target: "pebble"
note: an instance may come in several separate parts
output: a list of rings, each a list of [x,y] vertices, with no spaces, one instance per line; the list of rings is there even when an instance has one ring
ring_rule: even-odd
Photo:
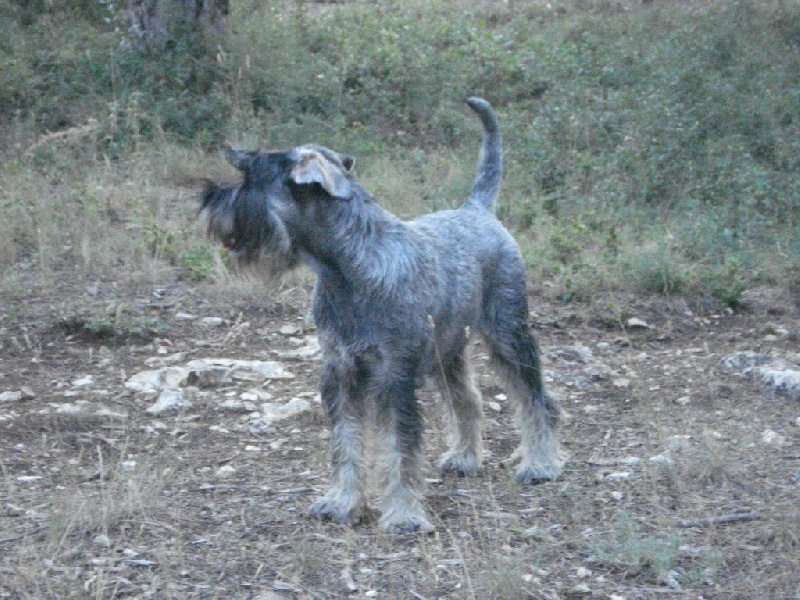
[[[634,317],[627,319],[627,326],[631,328],[638,328],[649,329],[653,327],[647,323],[647,322],[641,319]]]
[[[213,327],[219,327],[225,324],[225,320],[219,317],[206,317],[201,320],[202,324]]]
[[[14,402],[22,400],[23,396],[22,391],[8,391],[0,393],[0,402]]]
[[[236,473],[236,469],[233,466],[225,464],[218,468],[215,474],[216,477],[221,479],[228,478],[232,476]]]
[[[786,444],[786,438],[773,430],[766,430],[762,435],[762,441],[767,445],[771,445],[780,447]]]
[[[663,453],[650,457],[649,462],[652,464],[660,464],[669,465],[673,464],[673,460],[665,453]]]
[[[147,408],[145,412],[151,415],[158,416],[177,413],[189,404],[184,399],[182,390],[170,390],[168,389],[161,392],[155,404]]]

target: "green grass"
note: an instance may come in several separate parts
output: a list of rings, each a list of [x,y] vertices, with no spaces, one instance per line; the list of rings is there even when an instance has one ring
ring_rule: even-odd
[[[0,201],[0,265],[11,270],[26,262],[50,278],[69,266],[89,276],[112,276],[122,268],[140,278],[167,272],[195,283],[214,276],[219,263],[194,230],[189,188],[180,186],[201,176],[233,177],[215,152],[224,139],[263,149],[316,141],[356,155],[358,175],[386,207],[406,217],[456,205],[470,188],[481,130],[462,102],[467,95],[482,94],[496,105],[504,125],[507,169],[498,213],[519,238],[533,277],[551,279],[563,300],[588,300],[608,290],[707,296],[735,308],[754,285],[797,285],[796,265],[800,259],[799,111],[800,107],[800,8],[795,3],[751,0],[629,4],[619,13],[601,2],[556,2],[553,9],[520,3],[478,4],[455,1],[318,5],[233,1],[228,34],[192,29],[176,17],[168,21],[170,44],[161,54],[140,51],[126,36],[125,12],[85,0],[80,6],[0,4],[0,20],[10,37],[0,45],[4,68],[0,84],[2,179]]]

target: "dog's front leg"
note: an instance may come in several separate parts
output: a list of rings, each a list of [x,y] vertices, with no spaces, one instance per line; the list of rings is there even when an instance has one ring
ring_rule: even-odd
[[[396,381],[384,382],[376,397],[379,441],[383,451],[382,461],[383,483],[380,526],[391,533],[428,532],[434,529],[427,518],[423,503],[423,480],[420,461],[423,425],[421,412],[415,391],[413,379],[400,377]]]
[[[331,487],[328,492],[311,507],[310,516],[324,520],[331,520],[341,523],[352,524],[359,521],[365,507],[362,475],[363,429],[364,411],[363,398],[356,386],[356,382],[342,375],[330,364],[326,364],[323,368],[321,384],[321,397],[329,416],[331,427],[331,454],[330,458],[333,471]]]

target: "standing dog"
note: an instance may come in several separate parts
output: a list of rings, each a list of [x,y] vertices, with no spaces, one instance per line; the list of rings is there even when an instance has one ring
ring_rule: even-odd
[[[225,245],[236,262],[278,274],[305,262],[318,276],[312,308],[323,353],[321,395],[331,422],[332,483],[328,492],[311,507],[311,516],[343,523],[356,523],[365,508],[363,442],[369,406],[375,407],[379,444],[386,450],[381,462],[383,482],[380,526],[395,533],[432,529],[422,503],[423,480],[420,463],[423,422],[416,392],[428,375],[436,379],[450,412],[450,447],[438,463],[442,471],[474,476],[482,463],[481,400],[469,361],[467,344],[472,333],[479,334],[490,350],[493,363],[516,403],[521,439],[517,480],[523,484],[556,478],[562,466],[556,435],[559,407],[543,390],[537,343],[529,325],[524,266],[516,242],[492,212],[502,176],[502,142],[496,113],[484,99],[472,98],[466,101],[482,122],[484,131],[477,176],[470,195],[459,209],[436,212],[405,223],[380,207],[352,175],[353,158],[317,145],[305,145],[287,151],[263,153],[227,148],[227,158],[244,175],[242,183],[227,188],[208,183],[202,199],[201,214],[207,222],[209,234]]]

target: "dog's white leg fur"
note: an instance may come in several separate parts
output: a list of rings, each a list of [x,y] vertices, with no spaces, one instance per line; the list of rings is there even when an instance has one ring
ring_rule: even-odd
[[[451,472],[466,476],[475,476],[482,463],[483,446],[481,421],[482,417],[482,400],[480,392],[474,382],[474,374],[466,347],[448,366],[442,368],[443,372],[439,378],[441,393],[447,407],[449,429],[448,434],[449,449],[440,458],[438,465],[441,472]]]
[[[332,485],[327,493],[313,505],[310,511],[311,516],[323,519],[329,519],[337,522],[351,524],[356,522],[361,518],[364,507],[364,500],[361,461],[362,449],[361,422],[357,416],[344,416],[333,426],[331,434],[331,452],[333,467]]]
[[[423,481],[418,450],[409,456],[400,451],[393,419],[381,420],[379,427],[379,444],[385,448],[381,461],[381,469],[383,478],[380,526],[389,533],[430,532],[434,529],[427,517],[423,504]]]
[[[516,478],[520,483],[527,484],[540,480],[553,480],[561,473],[566,458],[561,452],[555,428],[552,424],[550,415],[545,410],[535,410],[518,400],[517,405],[517,420],[521,434],[521,442],[518,453],[521,458],[521,462],[516,471]]]

